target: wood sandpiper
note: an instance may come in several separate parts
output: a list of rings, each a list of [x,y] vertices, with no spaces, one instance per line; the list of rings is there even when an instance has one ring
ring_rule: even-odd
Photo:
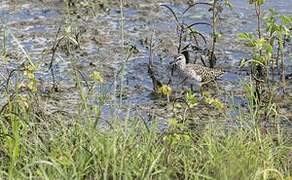
[[[183,77],[184,79],[184,81],[183,82],[187,80],[191,85],[196,84],[202,87],[202,85],[212,82],[221,77],[224,73],[224,71],[220,69],[215,69],[207,67],[197,64],[191,64],[186,62],[186,58],[183,54],[179,54],[174,61],[169,64],[173,65],[177,65],[179,73],[179,75]]]

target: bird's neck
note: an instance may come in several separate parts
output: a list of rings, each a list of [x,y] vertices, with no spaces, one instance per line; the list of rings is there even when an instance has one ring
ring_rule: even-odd
[[[184,69],[185,69],[186,65],[187,64],[183,61],[182,61],[178,63],[179,68]]]

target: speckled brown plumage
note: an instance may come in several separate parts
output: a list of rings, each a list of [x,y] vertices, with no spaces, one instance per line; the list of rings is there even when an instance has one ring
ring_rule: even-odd
[[[224,74],[224,71],[220,69],[214,69],[202,66],[203,65],[195,64],[186,64],[186,59],[184,55],[182,54],[181,54],[176,58],[177,59],[173,62],[177,65],[181,75],[185,77],[183,78],[187,78],[192,81],[196,81],[200,83],[207,83],[211,81],[213,81],[220,77]]]

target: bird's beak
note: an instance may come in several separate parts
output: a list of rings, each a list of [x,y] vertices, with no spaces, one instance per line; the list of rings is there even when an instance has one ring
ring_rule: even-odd
[[[174,60],[169,63],[170,65],[174,65],[177,61],[178,60]]]
[[[170,62],[170,65],[176,64],[176,62],[180,59],[176,58],[174,60]]]

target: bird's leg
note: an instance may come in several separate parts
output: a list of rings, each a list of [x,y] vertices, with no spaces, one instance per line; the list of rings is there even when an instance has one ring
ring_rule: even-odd
[[[201,83],[201,86],[205,85],[215,80],[212,79]]]
[[[199,86],[199,90],[202,97],[203,95],[203,91],[204,93],[203,89],[203,85],[200,84]]]
[[[220,90],[218,84],[216,81],[214,81],[216,88],[219,93]]]
[[[200,91],[200,93],[203,97],[203,91],[204,93],[203,88],[203,86],[215,80],[212,79],[204,82],[201,82],[199,85],[200,89],[199,87]]]
[[[186,78],[179,84],[183,84],[187,79],[187,76]]]
[[[179,83],[177,87],[178,87],[184,83],[188,78],[186,77],[183,81]]]
[[[195,85],[191,84],[191,91],[194,92],[196,92],[194,90],[194,86]]]

